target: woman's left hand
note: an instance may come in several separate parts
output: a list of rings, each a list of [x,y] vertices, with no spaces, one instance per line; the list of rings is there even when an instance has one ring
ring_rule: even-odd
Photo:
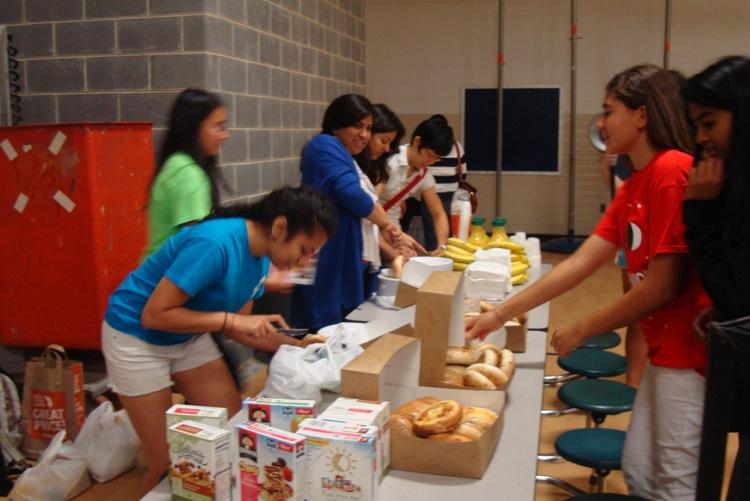
[[[574,350],[580,346],[586,340],[588,336],[580,325],[576,323],[575,324],[562,326],[554,331],[551,338],[551,344],[559,357],[566,357]]]
[[[687,189],[685,199],[700,200],[712,200],[717,198],[721,192],[724,182],[724,164],[722,160],[710,157],[700,161],[696,167],[692,168],[689,176]]]
[[[415,255],[424,255],[428,253],[423,246],[417,242],[414,238],[409,235],[404,233],[402,239],[402,247],[406,247],[415,253]]]

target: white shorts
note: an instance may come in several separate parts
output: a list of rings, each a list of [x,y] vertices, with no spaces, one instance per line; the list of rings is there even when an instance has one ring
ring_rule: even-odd
[[[705,388],[705,378],[692,369],[676,369],[657,366],[647,363],[637,394],[625,443],[622,460],[623,473],[631,494],[656,501],[693,501],[695,496],[702,425]]]
[[[164,346],[149,343],[129,334],[118,331],[104,321],[102,325],[102,349],[105,359],[109,386],[118,394],[131,397],[144,395],[168,388],[173,385],[171,374],[197,368],[222,356],[210,334],[195,335],[186,342],[174,345]]]

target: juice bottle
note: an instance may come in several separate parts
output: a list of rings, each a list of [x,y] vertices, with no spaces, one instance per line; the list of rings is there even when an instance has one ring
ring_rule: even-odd
[[[469,194],[467,191],[460,189],[454,193],[450,207],[451,211],[450,217],[451,227],[451,232],[453,236],[465,241],[468,237],[471,217],[471,206]]]
[[[507,234],[505,227],[507,220],[504,218],[497,217],[493,219],[492,224],[493,230],[488,243],[497,242],[509,242],[510,240]]]
[[[487,243],[489,239],[485,230],[483,226],[485,221],[484,217],[478,216],[472,218],[471,223],[471,230],[467,240],[467,242],[477,246],[482,247]]]

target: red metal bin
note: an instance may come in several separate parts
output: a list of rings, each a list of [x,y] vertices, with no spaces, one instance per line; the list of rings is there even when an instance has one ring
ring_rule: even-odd
[[[109,295],[136,265],[144,248],[147,193],[154,168],[151,124],[121,122],[35,125],[0,128],[0,342],[6,345],[32,347],[58,343],[68,348],[100,348],[100,326]]]

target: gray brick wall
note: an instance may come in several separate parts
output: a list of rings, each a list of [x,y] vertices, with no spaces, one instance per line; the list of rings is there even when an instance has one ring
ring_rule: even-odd
[[[305,142],[318,131],[323,112],[329,100],[344,92],[364,92],[364,0],[2,0],[0,23],[5,23],[19,51],[22,79],[22,123],[136,120],[153,121],[155,143],[162,138],[169,106],[177,92],[188,86],[199,86],[219,94],[229,107],[231,137],[223,149],[220,164],[229,189],[222,189],[223,201],[251,199],[280,185],[299,182],[299,154]]]

